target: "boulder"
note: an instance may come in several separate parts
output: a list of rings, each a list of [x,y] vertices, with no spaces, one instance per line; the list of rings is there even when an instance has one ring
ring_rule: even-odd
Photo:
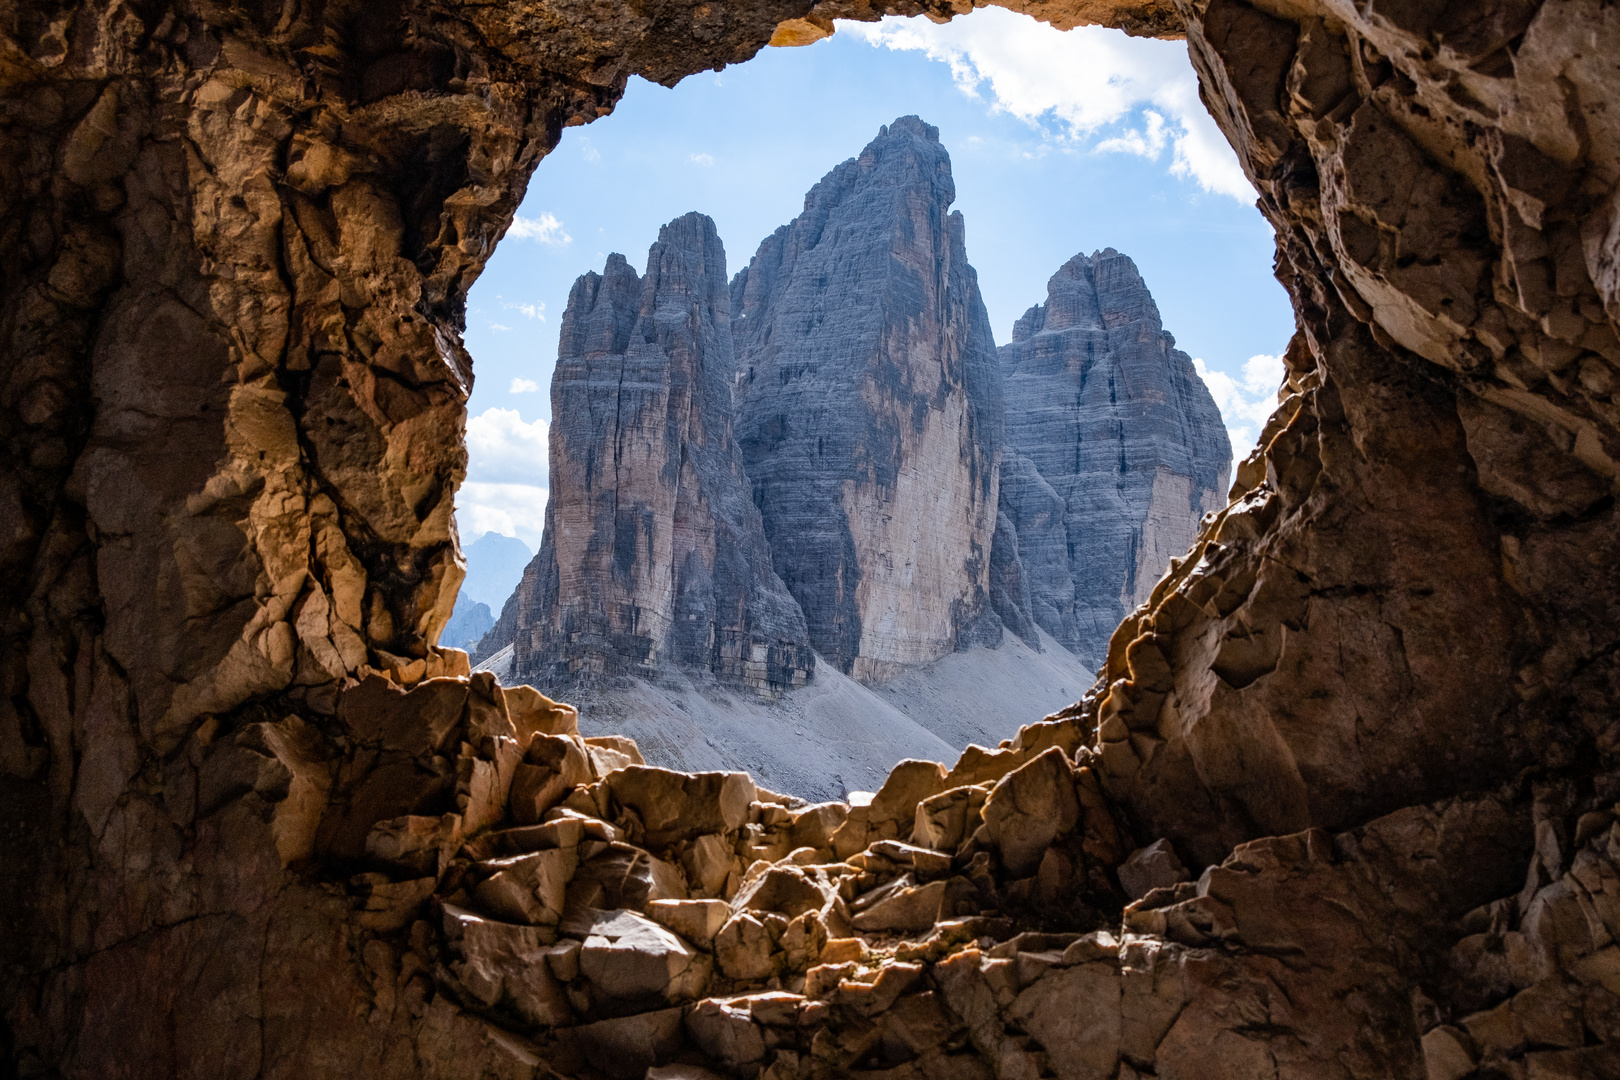
[[[731,914],[730,906],[722,900],[691,900],[662,899],[649,902],[645,913],[686,940],[703,949],[709,949],[719,931]]]
[[[438,873],[442,855],[452,854],[461,837],[460,819],[458,815],[446,814],[441,816],[407,815],[378,822],[367,835],[365,849],[368,859],[392,868],[423,875]]]
[[[589,783],[594,779],[586,747],[577,737],[555,736],[540,733],[532,737],[521,765],[517,766],[511,787],[510,803],[514,820],[526,824],[538,822],[576,786]]]
[[[881,895],[852,915],[850,920],[856,929],[866,932],[896,931],[909,933],[930,929],[940,920],[947,891],[947,881],[936,881],[917,886],[910,875],[903,875],[883,890]]]
[[[1169,888],[1180,882],[1189,880],[1189,875],[1168,840],[1160,839],[1152,844],[1133,852],[1117,870],[1121,887],[1132,900],[1140,899],[1156,888]]]
[[[707,896],[718,897],[726,892],[729,881],[741,875],[742,869],[731,845],[719,834],[710,833],[696,837],[680,856],[681,863],[693,888]]]
[[[943,790],[947,769],[937,762],[908,759],[897,764],[872,799],[868,816],[870,828],[878,834],[874,839],[907,838],[914,820],[917,803]]]
[[[1062,749],[1053,746],[999,781],[986,798],[982,813],[990,841],[999,852],[1005,872],[1011,878],[1027,877],[1036,871],[1047,848],[1059,837],[1069,832],[1078,820],[1079,806],[1072,769]]]
[[[564,911],[568,885],[578,865],[576,848],[569,847],[538,851],[527,854],[490,860],[479,865],[479,871],[494,871],[474,887],[473,896],[482,909],[502,919],[539,925],[555,925]]]
[[[651,1068],[674,1057],[681,1045],[683,1009],[669,1008],[598,1021],[580,1026],[568,1033],[568,1041],[576,1045],[590,1064],[614,1080],[643,1080]]]
[[[746,823],[756,787],[747,773],[725,772],[683,773],[640,765],[629,765],[608,776],[605,782],[615,802],[635,812],[645,831],[645,843],[659,849],[705,834],[733,832]]]
[[[634,909],[640,911],[655,900],[688,898],[684,877],[678,867],[626,842],[611,842],[583,859],[570,892],[571,907],[576,900],[597,907]]]
[[[774,942],[765,923],[750,913],[740,912],[733,915],[725,924],[715,938],[714,951],[721,972],[729,978],[740,981],[756,981],[765,979],[776,973],[779,968]]]
[[[629,910],[603,912],[592,920],[582,944],[579,961],[581,974],[595,989],[611,998],[632,1000],[653,997],[675,1000],[696,995],[708,967],[693,947],[661,924]]]
[[[526,745],[528,739],[537,734],[567,736],[578,734],[578,711],[574,706],[555,702],[531,686],[522,685],[502,688],[505,706],[520,745]]]
[[[378,675],[370,675],[345,692],[339,699],[338,715],[353,738],[359,742],[416,756],[426,756],[442,751],[451,732],[463,714],[469,690],[466,680],[447,678],[426,679],[407,690]]]
[[[990,789],[988,784],[980,786],[956,787],[918,802],[911,835],[913,843],[936,851],[953,852],[978,828],[982,809]]]
[[[772,911],[792,919],[806,912],[820,910],[829,897],[799,870],[784,866],[777,866],[753,877],[741,887],[732,904],[735,909],[763,913]]]
[[[688,1011],[685,1018],[686,1030],[698,1048],[733,1072],[756,1070],[765,1059],[766,1049],[761,1029],[754,1022],[748,998],[737,999],[707,999],[699,1002]]]
[[[451,905],[444,905],[443,929],[455,958],[449,967],[454,975],[475,999],[487,1007],[510,1008],[527,1022],[537,1026],[560,1026],[572,1023],[575,1017],[559,982],[546,962],[547,947],[538,928],[491,921]]]

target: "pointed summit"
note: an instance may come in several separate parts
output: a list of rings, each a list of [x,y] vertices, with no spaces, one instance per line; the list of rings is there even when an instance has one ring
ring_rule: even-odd
[[[1224,505],[1232,449],[1217,407],[1191,361],[1162,327],[1159,311],[1133,260],[1111,248],[1070,259],[1049,279],[1047,301],[1030,309],[1015,325],[1012,342],[1000,348],[1007,417],[999,506],[1017,531],[1018,552],[1035,622],[1094,666],[1099,663],[1110,635],[1124,615],[1146,599],[1171,558],[1187,551],[1202,513]]]
[[[812,644],[822,656],[860,679],[882,680],[908,664],[927,663],[975,640],[998,640],[1000,629],[988,601],[989,552],[995,522],[996,466],[1001,424],[1000,386],[989,322],[966,251],[962,216],[949,210],[955,194],[949,157],[933,127],[910,115],[892,122],[860,154],[834,168],[807,195],[801,215],[767,239],[731,287],[737,354],[738,437],[778,572],[805,612]]]
[[[775,573],[733,436],[729,379],[734,367],[724,251],[711,219],[693,212],[667,224],[649,252],[646,277],[639,277],[620,254],[610,255],[603,274],[586,274],[575,283],[563,321],[552,393],[550,489],[542,547],[518,590],[513,662],[517,676],[551,685],[598,677],[657,676],[672,665],[766,692],[804,684],[814,667],[801,613]]]

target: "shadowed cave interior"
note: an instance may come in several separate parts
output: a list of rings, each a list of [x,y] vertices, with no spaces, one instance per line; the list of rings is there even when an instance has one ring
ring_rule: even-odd
[[[754,3],[588,8],[543,4],[132,4],[94,1],[0,7],[0,337],[2,341],[0,809],[14,870],[0,878],[0,1042],[16,1076],[1208,1077],[1603,1077],[1620,1075],[1620,885],[1615,366],[1620,365],[1620,10],[1593,0],[1464,4],[1058,0],[1018,7],[1052,23],[1186,37],[1205,100],[1258,190],[1297,317],[1284,399],[1222,509],[1113,637],[1096,686],[1071,708],[953,766],[902,762],[868,805],[798,804],[737,775],[648,769],[627,741],[578,738],[571,708],[468,671],[465,654],[435,648],[462,572],[451,525],[471,367],[458,335],[465,294],[562,127],[608,114],[632,72],[663,82],[828,31],[831,18],[959,14],[948,5]]]

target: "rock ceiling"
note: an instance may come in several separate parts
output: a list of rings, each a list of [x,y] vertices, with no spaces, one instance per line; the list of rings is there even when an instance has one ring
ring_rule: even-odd
[[[573,737],[570,710],[467,674],[464,655],[433,648],[462,572],[451,526],[471,365],[459,336],[464,297],[561,127],[606,116],[633,72],[667,83],[851,16],[960,14],[969,5],[731,4],[53,2],[0,3],[0,455],[0,793],[9,869],[0,879],[0,1044],[22,1075],[383,1076],[665,1075],[892,1076],[1611,1076],[1620,1024],[1620,762],[1616,368],[1620,358],[1620,8],[1596,0],[1032,2],[1039,18],[1186,36],[1205,99],[1258,190],[1297,315],[1285,400],[1196,543],[1114,635],[1099,685],[1074,708],[952,768],[903,764],[869,806],[798,807],[739,776],[670,774],[637,765],[634,746]]]

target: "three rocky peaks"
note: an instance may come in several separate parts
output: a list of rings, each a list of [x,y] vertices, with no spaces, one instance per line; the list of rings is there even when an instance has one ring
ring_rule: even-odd
[[[1119,620],[1145,598],[1170,558],[1188,549],[1202,514],[1223,504],[1231,449],[1218,410],[1187,356],[1178,350],[1133,262],[1111,249],[1069,260],[998,351],[966,246],[948,155],[932,125],[904,116],[813,186],[799,216],[767,238],[728,286],[723,246],[709,217],[692,212],[663,227],[640,277],[620,254],[575,282],[563,322],[552,391],[550,491],[543,545],[480,652],[513,642],[513,679],[554,686],[620,676],[655,677],[670,666],[770,695],[811,680],[817,657],[868,684],[975,644],[999,644],[1005,627],[1039,648],[1040,629],[1095,669]]]

